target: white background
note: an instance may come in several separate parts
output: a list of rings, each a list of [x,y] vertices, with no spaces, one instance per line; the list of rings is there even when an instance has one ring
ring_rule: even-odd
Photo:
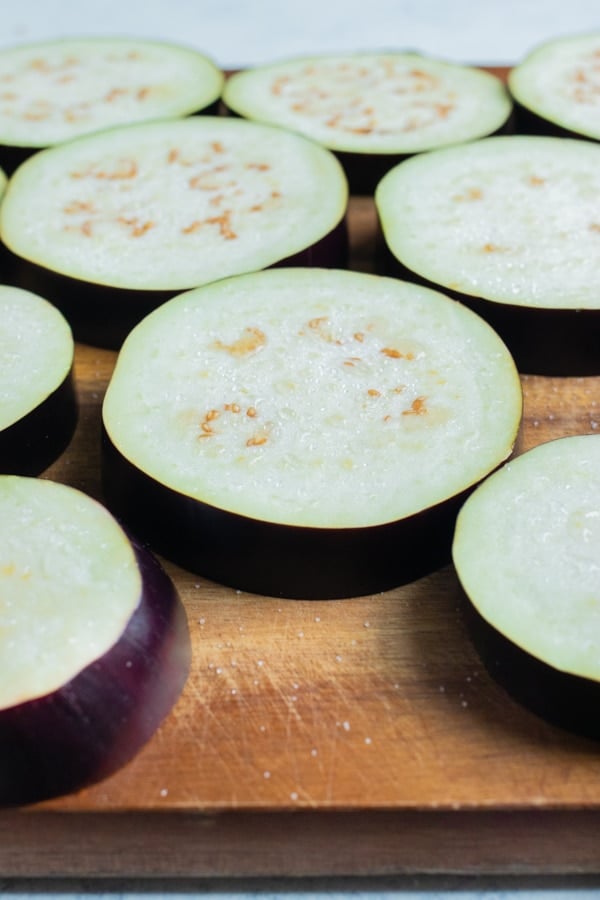
[[[234,68],[271,60],[293,54],[369,49],[412,49],[464,63],[505,64],[516,62],[534,45],[562,33],[600,29],[600,0],[505,0],[499,3],[488,0],[348,0],[168,0],[100,0],[94,3],[84,0],[0,0],[1,19],[0,46],[67,35],[116,34],[168,39],[203,50],[224,68]]]

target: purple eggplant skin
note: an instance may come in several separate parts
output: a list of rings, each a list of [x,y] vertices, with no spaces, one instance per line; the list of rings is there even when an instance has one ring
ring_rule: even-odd
[[[59,309],[69,323],[76,341],[105,349],[118,350],[131,329],[156,308],[183,291],[183,289],[161,290],[128,289],[104,285],[69,277],[19,257],[4,246],[3,282],[20,287],[43,296]],[[332,230],[313,244],[273,264],[272,267],[295,266],[335,268],[347,268],[349,247],[347,219],[345,215]]]
[[[516,133],[525,135],[544,136],[575,139],[597,142],[596,138],[567,128],[538,114],[533,110],[514,100],[513,101]]]
[[[367,527],[327,528],[297,526],[254,519],[215,507],[160,484],[140,470],[121,454],[103,428],[102,453],[102,488],[104,502],[114,515],[164,557],[186,569],[221,584],[251,593],[288,599],[331,600],[382,592],[418,579],[448,565],[456,516],[472,487],[433,506],[400,520]]]
[[[499,632],[479,613],[461,588],[461,599],[465,625],[470,639],[484,666],[493,680],[519,704],[547,723],[578,736],[594,740],[600,739],[600,683],[584,677],[561,671],[528,653]]]
[[[337,151],[332,151],[342,166],[346,175],[351,195],[373,195],[380,180],[394,167],[417,153],[403,154],[384,154]],[[515,130],[515,121],[512,112],[504,124],[489,136],[513,134]]]
[[[70,443],[76,428],[79,414],[73,369],[72,367],[62,383],[36,407],[20,419],[0,432],[0,472],[7,474],[36,476],[40,474],[60,456]]]
[[[520,373],[550,376],[591,376],[600,374],[600,309],[559,309],[531,307],[495,302],[460,292],[430,281],[407,267],[392,254],[381,238],[378,242],[378,256],[377,269],[381,273],[437,290],[462,303],[487,321],[505,343]]]
[[[54,693],[0,711],[0,806],[25,805],[76,791],[108,777],[128,762],[152,736],[178,699],[189,674],[191,651],[186,614],[172,581],[155,557],[142,544],[132,541],[142,578],[142,597],[122,636],[112,648]]]
[[[331,151],[342,166],[348,182],[350,194],[356,196],[372,196],[379,182],[388,171],[417,153],[386,153],[341,151],[336,149]],[[515,133],[515,121],[512,109],[505,122],[490,136]],[[223,114],[235,118],[242,118],[239,114],[222,104],[223,108]]]

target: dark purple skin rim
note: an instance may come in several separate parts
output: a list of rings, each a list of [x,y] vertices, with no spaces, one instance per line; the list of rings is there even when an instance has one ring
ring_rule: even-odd
[[[102,477],[104,502],[112,512],[157,552],[186,569],[229,587],[266,596],[311,600],[332,600],[381,592],[415,580],[448,564],[456,516],[473,486],[427,509],[400,520],[374,526],[350,528],[322,528],[297,526],[257,520],[220,509],[162,485],[137,468],[120,453],[103,428]]]
[[[4,283],[20,287],[42,296],[58,308],[70,324],[76,341],[98,347],[118,350],[131,329],[158,306],[189,289],[157,290],[135,290],[101,285],[63,275],[19,257],[4,247]],[[274,263],[272,267],[291,266],[345,268],[348,262],[348,237],[347,218],[345,214],[338,224],[326,235],[291,256]]]
[[[520,373],[553,376],[587,376],[600,374],[600,309],[558,309],[527,307],[490,301],[480,297],[471,296],[430,281],[407,267],[387,248],[382,233],[378,241],[378,269],[381,273],[436,290],[464,304],[487,321],[505,343]]]
[[[112,648],[58,690],[46,696],[0,711],[0,807],[28,804],[75,791],[108,777],[130,760],[150,738],[176,702],[188,677],[191,650],[186,614],[172,581],[152,554],[140,544],[132,541],[142,577],[142,597],[122,636]]]
[[[402,154],[392,154],[358,153],[339,151],[333,151],[344,170],[349,183],[351,194],[356,195],[372,195],[383,176],[397,165],[418,153]],[[514,121],[512,111],[506,120],[500,127],[489,134],[480,137],[489,137],[499,135],[506,135],[514,133]]]
[[[0,143],[0,167],[4,172],[8,176],[12,175],[17,168],[31,156],[45,148],[39,147],[28,147],[4,144]],[[220,107],[220,99],[218,98],[207,106],[190,113],[189,116],[199,115],[216,115]],[[187,116],[182,116],[178,118],[186,118]]]
[[[598,139],[588,135],[568,129],[542,116],[513,98],[514,112],[516,129],[519,134],[527,135],[557,137],[584,140],[597,143]]]
[[[78,404],[72,367],[62,383],[45,400],[15,423],[0,431],[0,471],[5,474],[26,475],[33,476],[38,475],[59,457],[71,441],[78,421]]]
[[[494,628],[478,611],[461,588],[460,592],[465,623],[470,639],[484,666],[494,681],[498,684],[519,704],[546,722],[579,736],[596,740],[600,739],[600,683],[590,679],[560,671],[523,650]]]
[[[353,152],[327,148],[337,158],[343,169],[347,179],[351,195],[362,196],[369,196],[373,194],[379,182],[387,172],[399,164],[417,153],[389,153]],[[514,133],[515,123],[512,108],[504,122],[492,132],[481,137],[509,134]],[[245,118],[223,104],[222,105],[223,114],[236,118]]]

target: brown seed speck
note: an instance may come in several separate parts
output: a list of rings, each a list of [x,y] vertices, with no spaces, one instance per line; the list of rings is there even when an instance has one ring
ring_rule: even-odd
[[[180,231],[184,234],[191,234],[201,229],[204,223],[199,220],[195,220],[188,225],[183,227]]]
[[[266,335],[259,328],[253,327],[246,327],[240,338],[228,344],[218,340],[213,345],[216,349],[223,350],[234,356],[244,356],[257,351],[267,343]]]
[[[409,409],[403,410],[402,414],[403,416],[414,415],[425,415],[428,411],[425,405],[426,398],[421,396],[414,399]]]
[[[410,360],[414,359],[414,354],[410,352],[406,353],[402,352],[396,348],[385,347],[380,350],[380,353],[390,358],[397,359],[402,358]]]
[[[481,189],[473,187],[469,188],[461,194],[454,195],[452,199],[458,202],[467,202],[480,200],[483,196],[483,193]]]
[[[501,246],[489,242],[484,244],[482,248],[483,252],[488,253],[505,252],[508,248]]]
[[[67,214],[75,214],[81,212],[94,212],[94,207],[91,201],[79,201],[75,200],[65,206],[63,211]]]
[[[268,440],[267,436],[263,434],[264,435],[256,435],[249,438],[246,442],[246,447],[260,446],[265,444]]]
[[[123,88],[113,88],[106,94],[104,98],[105,102],[111,103],[123,95],[127,94],[127,90]]]

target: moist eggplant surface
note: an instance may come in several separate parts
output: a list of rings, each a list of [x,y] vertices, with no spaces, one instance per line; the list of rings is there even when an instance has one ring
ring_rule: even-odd
[[[512,68],[508,77],[508,87],[517,105],[517,118],[520,128],[526,131],[560,133],[600,140],[600,31],[585,34],[571,35],[547,42],[533,49],[522,62]]]
[[[590,434],[557,439],[538,446],[512,460],[478,486],[459,512],[453,546],[453,560],[461,583],[476,615],[472,619],[474,639],[492,673],[520,700],[550,720],[580,732],[599,737],[600,667],[598,649],[600,638],[600,567],[597,560],[600,543],[600,437]]]
[[[344,265],[346,261],[345,218],[348,195],[346,178],[332,153],[302,137],[269,126],[219,117],[206,116],[166,122],[146,123],[105,130],[38,153],[23,164],[12,177],[0,210],[0,236],[13,256],[13,280],[42,294],[56,304],[72,323],[78,339],[118,346],[126,331],[148,311],[177,292],[230,275],[279,264],[291,258],[308,265]],[[102,341],[103,333],[114,330],[118,339]]]
[[[70,327],[60,312],[44,299],[19,288],[3,285],[0,289],[0,472],[7,474],[38,474],[55,460],[65,448],[73,435],[78,413],[73,374],[74,342]]]
[[[0,475],[0,577],[3,583],[0,604],[0,804],[21,804],[72,791],[108,775],[129,760],[152,735],[177,698],[188,674],[189,642],[184,613],[170,579],[148,551],[133,543],[103,506],[77,490],[49,480]]]
[[[512,102],[502,82],[490,73],[410,52],[389,53],[358,53],[289,59],[239,72],[227,80],[222,99],[227,108],[244,118],[276,124],[306,135],[337,153],[347,172],[353,192],[371,192],[384,172],[404,156],[489,135],[505,127],[512,110]]]
[[[219,99],[225,76],[210,59],[195,50],[165,42],[125,38],[89,37],[62,39],[3,48],[0,52],[0,80],[4,89],[0,98],[0,158],[12,171],[15,163],[34,151],[112,126],[161,118],[186,116],[206,109]]]
[[[165,551],[214,578],[267,593],[316,592],[368,592],[407,576],[412,548],[438,562],[447,545],[448,523],[440,527],[439,546],[420,519],[432,519],[510,454],[520,420],[522,394],[513,361],[495,333],[478,316],[440,294],[377,276],[332,270],[277,269],[230,279],[181,295],[158,309],[133,330],[124,344],[105,397],[103,415],[105,431],[104,484],[108,505]],[[282,559],[289,561],[289,572],[270,579],[270,569],[283,567]],[[364,570],[360,578],[350,575],[356,568]]]
[[[600,147],[590,142],[546,137],[512,135],[485,139],[406,160],[389,173],[377,187],[376,204],[386,245],[404,277],[410,277],[452,293],[485,317],[506,341],[521,370],[549,374],[581,374],[600,371],[600,213]]]

